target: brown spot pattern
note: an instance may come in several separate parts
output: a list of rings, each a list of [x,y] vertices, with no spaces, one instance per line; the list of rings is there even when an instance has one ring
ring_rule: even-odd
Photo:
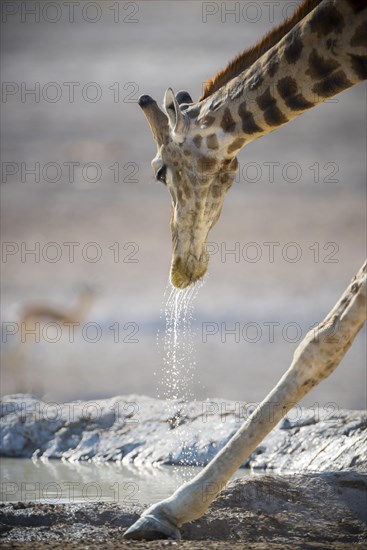
[[[291,31],[289,32],[285,39],[285,43],[284,54],[286,59],[289,64],[295,64],[299,59],[303,48],[303,44],[300,35],[300,27],[296,27]]]
[[[259,133],[264,130],[256,124],[253,115],[247,108],[246,102],[244,102],[239,105],[238,113],[241,118],[242,122],[242,129],[244,133],[249,134]]]
[[[323,79],[329,76],[335,70],[340,66],[336,60],[332,59],[326,59],[320,56],[314,48],[308,58],[309,67],[305,72],[314,80],[318,80]]]
[[[211,191],[212,197],[217,198],[219,198],[221,196],[222,192],[221,187],[218,185],[213,185],[211,189]]]
[[[230,154],[242,148],[246,141],[244,138],[236,138],[233,143],[228,147],[227,152]]]
[[[288,108],[294,111],[300,111],[305,110],[313,106],[313,103],[308,101],[298,90],[297,82],[294,78],[290,77],[284,77],[278,81],[277,85],[277,89],[280,96],[284,101]]]
[[[223,117],[220,123],[220,125],[224,132],[232,132],[235,130],[236,124],[231,114],[230,110],[227,107],[224,111]]]
[[[359,47],[357,46],[367,47],[367,21],[363,22],[360,26],[356,28],[355,32],[351,40],[350,45],[353,47]]]
[[[312,31],[316,34],[318,38],[325,36],[332,32],[337,33],[341,33],[345,25],[344,19],[342,15],[332,3],[322,3],[316,8],[315,12],[310,21],[310,27]]]
[[[232,177],[228,174],[222,174],[220,177],[220,181],[223,187],[224,185],[227,190],[232,184]]]
[[[367,79],[367,56],[361,56],[350,54],[351,61],[353,70],[357,76],[360,80],[363,80]]]
[[[312,91],[318,96],[324,98],[333,96],[351,86],[352,84],[347,78],[343,71],[338,71],[328,78],[323,80],[319,82],[313,86]]]
[[[228,64],[224,70],[218,72],[213,79],[206,83],[204,91],[201,100],[206,98],[226,84],[231,80],[239,75],[245,70],[249,68],[265,53],[269,51],[274,46],[280,42],[282,38],[286,36],[301,20],[317,6],[321,0],[307,0],[300,2],[299,6],[290,17],[284,20],[282,24],[274,28],[267,34],[256,44],[238,56]]]
[[[202,156],[198,161],[197,166],[197,167],[199,174],[205,174],[209,173],[213,171],[217,164],[217,163],[216,159],[209,157]]]
[[[213,150],[218,149],[219,146],[218,141],[216,134],[210,134],[206,139],[206,143],[208,148]]]
[[[355,13],[357,13],[361,11],[366,8],[366,1],[364,0],[346,0]]]
[[[256,100],[258,105],[262,110],[264,114],[264,118],[266,122],[269,126],[277,126],[282,124],[288,121],[285,115],[284,115],[276,104],[276,100],[271,94],[269,89],[268,89]]]
[[[199,149],[200,149],[202,141],[202,136],[198,134],[193,138],[193,142],[195,146]]]
[[[186,198],[190,199],[191,198],[192,192],[189,186],[185,183],[183,186],[183,190],[185,194]]]
[[[215,121],[215,117],[209,116],[205,116],[205,117],[202,121],[202,123],[205,127],[206,128],[210,127]]]

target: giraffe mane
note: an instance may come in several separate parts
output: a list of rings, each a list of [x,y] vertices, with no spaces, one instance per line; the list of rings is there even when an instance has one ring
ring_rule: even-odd
[[[319,4],[322,0],[305,0],[295,11],[290,17],[267,33],[263,38],[254,45],[235,57],[226,67],[218,72],[213,78],[206,82],[203,94],[199,101],[204,100],[241,73],[249,67],[266,52],[278,42],[302,19]]]

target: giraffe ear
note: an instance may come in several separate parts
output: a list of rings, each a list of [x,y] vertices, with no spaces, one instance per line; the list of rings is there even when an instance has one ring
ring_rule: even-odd
[[[164,100],[164,108],[168,117],[170,129],[171,129],[173,139],[176,141],[182,142],[184,138],[185,132],[188,127],[188,120],[184,113],[180,109],[180,107],[172,89],[168,88],[165,93]]]

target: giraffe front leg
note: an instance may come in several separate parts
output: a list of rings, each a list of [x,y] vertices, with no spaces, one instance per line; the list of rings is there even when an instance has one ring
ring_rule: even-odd
[[[126,538],[151,540],[159,538],[180,538],[179,527],[202,516],[233,474],[256,448],[264,438],[289,410],[293,406],[317,384],[331,374],[339,364],[366,320],[366,311],[367,261],[359,271],[337,303],[317,329],[311,330],[295,351],[291,366],[275,387],[216,456],[195,478],[184,484],[170,497],[150,507],[124,534]]]

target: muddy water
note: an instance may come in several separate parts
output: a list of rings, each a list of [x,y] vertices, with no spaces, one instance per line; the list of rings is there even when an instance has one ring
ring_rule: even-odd
[[[183,483],[198,473],[201,469],[197,467],[176,467],[168,466],[139,469],[119,463],[110,463],[96,464],[84,462],[72,463],[58,460],[38,461],[5,458],[0,460],[1,484],[1,494],[0,498],[2,502],[26,502],[30,501],[49,504],[72,503],[115,502],[130,504],[139,504],[143,506],[157,502],[169,496]],[[246,475],[246,470],[241,470],[234,475],[233,479]]]

